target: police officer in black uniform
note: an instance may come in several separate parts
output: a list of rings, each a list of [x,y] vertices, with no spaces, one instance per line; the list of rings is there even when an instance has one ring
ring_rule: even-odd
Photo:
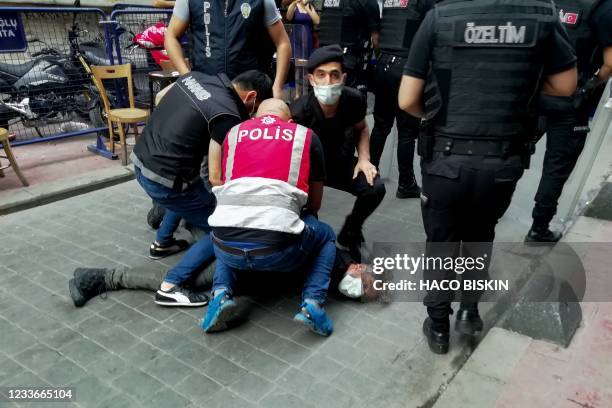
[[[289,67],[289,62],[291,55],[291,45],[274,0],[254,0],[234,1],[212,0],[177,0],[165,37],[165,47],[171,60],[182,75],[190,70],[185,62],[180,40],[190,26],[193,39],[192,62],[193,70],[212,75],[223,72],[231,79],[246,70],[257,69],[267,72],[274,50],[270,50],[269,44],[271,40],[276,48],[277,59],[273,93],[275,98],[282,98],[282,91]]]
[[[568,96],[574,92],[576,84],[575,56],[552,2],[543,0],[444,0],[428,13],[415,36],[404,72],[399,95],[399,106],[413,116],[426,118],[429,124],[419,138],[419,152],[422,156],[422,215],[428,243],[428,256],[452,255],[461,250],[478,257],[490,252],[496,224],[509,205],[516,185],[524,170],[525,143],[534,127],[530,107],[541,90],[548,95]],[[452,292],[441,290],[428,292],[425,301],[429,317],[424,322],[423,329],[432,352],[443,354],[448,351]],[[478,292],[469,297],[463,296],[455,328],[462,333],[472,335],[482,330],[483,323],[477,309]],[[453,271],[427,271],[424,276],[431,280],[449,276],[458,277]],[[465,243],[486,243],[468,248]]]
[[[549,106],[545,107],[547,118],[547,132],[546,149],[541,180],[535,198],[535,205],[532,213],[533,223],[525,239],[528,242],[557,242],[561,237],[562,233],[549,230],[549,224],[556,212],[558,201],[565,183],[569,177],[584,147],[589,128],[588,122],[590,114],[596,108],[612,69],[612,0],[561,0],[555,2],[559,10],[559,15],[576,50],[578,71],[578,90],[572,98],[561,99],[550,101]]]
[[[150,249],[150,256],[156,260],[185,249],[187,242],[173,239],[173,234],[182,218],[203,231],[208,231],[208,217],[216,207],[214,197],[206,188],[200,176],[200,165],[208,150],[211,138],[221,144],[230,128],[248,118],[262,100],[271,96],[272,81],[262,72],[251,70],[238,75],[231,82],[225,74],[211,76],[195,71],[180,77],[164,97],[156,108],[134,148],[131,159],[135,167],[136,178],[151,198],[166,210],[155,240]],[[170,270],[156,296],[156,302],[165,305],[190,305],[191,299],[186,289],[180,287],[195,272],[214,259],[211,238],[206,234],[189,249],[179,263]]]
[[[347,76],[346,85],[358,89],[363,93],[367,92],[364,75],[364,66],[367,62],[368,56],[372,49],[377,49],[380,27],[380,14],[378,5],[376,0],[324,0],[318,34],[320,46],[339,44],[344,52],[344,65]]]
[[[435,0],[420,0],[416,1],[400,0],[384,0],[383,5],[379,48],[381,53],[377,63],[374,80],[375,87],[374,124],[371,134],[370,146],[371,162],[378,167],[387,137],[391,131],[394,120],[397,120],[398,143],[397,150],[397,157],[399,173],[399,181],[396,198],[418,198],[420,194],[420,189],[414,176],[413,166],[415,143],[418,133],[419,120],[409,115],[400,109],[397,103],[397,96],[403,70],[413,37],[417,30],[427,11],[433,7]]]

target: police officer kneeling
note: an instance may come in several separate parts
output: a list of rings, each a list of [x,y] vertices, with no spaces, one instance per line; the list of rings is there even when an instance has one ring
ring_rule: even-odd
[[[305,265],[309,268],[305,276],[301,308],[294,318],[320,335],[329,336],[334,328],[321,305],[325,302],[335,255],[335,235],[330,226],[318,221],[316,216],[321,204],[325,172],[322,146],[317,137],[309,128],[286,121],[290,118],[289,108],[282,100],[270,99],[261,104],[256,117],[232,128],[225,139],[222,149],[213,142],[209,152],[210,176],[218,206],[208,220],[213,230],[213,239],[217,261],[212,290],[214,296],[201,327],[208,333],[224,330],[237,313],[237,305],[232,298],[238,273],[275,272],[298,273]]]
[[[211,139],[221,143],[229,129],[249,117],[261,100],[271,96],[272,80],[262,72],[251,70],[239,75],[231,81],[225,74],[211,76],[196,72],[189,73],[180,77],[155,110],[136,144],[131,157],[135,167],[136,179],[151,198],[166,209],[162,222],[150,250],[150,258],[159,259],[187,248],[187,242],[174,239],[173,234],[182,218],[203,231],[209,231],[207,219],[214,209],[215,200],[212,194],[207,190],[200,177],[200,166]],[[165,306],[199,306],[207,303],[206,295],[193,293],[182,286],[193,274],[215,259],[210,237],[206,234],[190,248],[178,264],[170,270],[156,295],[156,303]]]
[[[439,242],[455,251],[469,243],[492,243],[495,235],[495,226],[508,207],[516,185],[524,170],[522,156],[527,156],[524,147],[533,127],[529,103],[540,91],[539,79],[543,79],[542,92],[555,96],[570,96],[576,88],[575,56],[551,1],[528,0],[486,1],[448,0],[437,4],[427,15],[415,36],[404,72],[399,95],[400,107],[414,116],[426,118],[430,124],[419,138],[423,182],[422,213],[429,249]],[[429,317],[424,321],[423,330],[432,352],[443,354],[448,351],[452,292],[429,292],[425,299]],[[468,302],[462,302],[457,317],[456,330],[471,336],[482,330],[483,323],[477,310],[476,295]],[[491,244],[485,244],[483,249],[491,253]],[[429,92],[437,83],[438,93]],[[424,90],[426,95],[435,95],[424,101]]]
[[[319,48],[312,53],[307,65],[308,77],[313,90],[294,101],[290,106],[292,117],[296,122],[313,130],[320,138],[324,149],[326,172],[326,186],[348,192],[357,197],[355,203],[338,236],[338,248],[349,253],[355,261],[361,262],[361,246],[365,241],[362,231],[364,222],[373,213],[383,200],[386,190],[376,168],[370,161],[369,131],[366,121],[367,100],[363,95],[353,88],[345,86],[346,76],[344,64],[345,60],[342,50],[337,44]]]

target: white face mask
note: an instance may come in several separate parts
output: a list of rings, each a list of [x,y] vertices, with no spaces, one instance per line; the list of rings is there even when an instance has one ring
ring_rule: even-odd
[[[325,85],[313,85],[314,92],[315,96],[319,102],[325,105],[333,105],[337,103],[340,97],[343,88],[343,84],[339,84]]]

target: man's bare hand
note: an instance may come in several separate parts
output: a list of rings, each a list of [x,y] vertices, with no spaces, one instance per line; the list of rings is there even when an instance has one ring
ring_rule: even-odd
[[[354,170],[353,179],[357,177],[359,172],[363,172],[365,176],[368,183],[373,186],[374,182],[374,179],[378,173],[376,167],[368,160],[359,159],[359,160]]]

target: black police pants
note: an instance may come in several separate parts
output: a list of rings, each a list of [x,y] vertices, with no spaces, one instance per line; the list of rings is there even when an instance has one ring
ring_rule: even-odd
[[[405,59],[387,54],[383,54],[377,64],[375,75],[375,87],[374,126],[371,133],[370,142],[370,150],[371,162],[378,167],[387,137],[391,131],[394,121],[397,121],[398,140],[397,153],[397,158],[399,173],[399,185],[410,186],[414,181],[413,165],[415,146],[415,141],[418,135],[420,120],[399,109],[398,100],[398,95]]]
[[[535,204],[532,214],[534,227],[542,229],[548,228],[550,222],[556,213],[559,199],[564,186],[575,166],[584,147],[587,135],[586,127],[588,126],[588,114],[577,115],[553,116],[548,118],[546,147],[541,178],[535,198]],[[579,129],[574,130],[575,126]]]
[[[507,159],[460,156],[445,156],[436,152],[431,162],[422,161],[422,216],[427,239],[427,256],[442,257],[456,257],[462,251],[461,256],[481,256],[486,253],[489,260],[497,222],[503,216],[509,205],[517,183],[524,171],[519,157],[513,156]],[[436,322],[446,322],[452,312],[451,303],[454,299],[454,292],[433,290],[428,292],[424,302],[430,317]],[[460,278],[452,271],[426,271],[426,277],[433,280],[452,279]],[[483,270],[466,277],[470,279],[485,279],[488,275],[488,267]],[[478,298],[478,294],[468,293],[462,295],[472,303]]]
[[[347,218],[346,222],[348,226],[354,230],[359,230],[367,218],[372,214],[382,201],[386,192],[385,186],[379,176],[375,177],[373,187],[368,183],[364,174],[361,171],[355,179],[352,179],[354,168],[357,162],[357,157],[342,159],[336,160],[336,165],[326,166],[326,177],[325,186],[348,192],[357,198],[351,212]]]

